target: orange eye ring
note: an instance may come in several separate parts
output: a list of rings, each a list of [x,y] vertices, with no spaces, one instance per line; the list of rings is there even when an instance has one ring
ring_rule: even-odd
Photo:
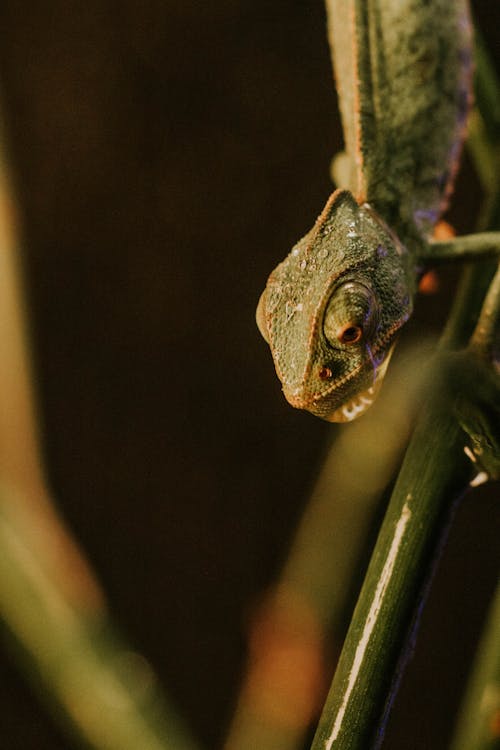
[[[350,345],[358,343],[361,339],[363,335],[363,330],[360,326],[348,324],[339,329],[336,335],[339,342],[345,345]]]

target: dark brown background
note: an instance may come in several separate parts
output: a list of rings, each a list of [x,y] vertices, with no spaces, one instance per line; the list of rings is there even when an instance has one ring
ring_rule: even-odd
[[[25,262],[47,465],[60,508],[94,564],[124,632],[150,660],[205,746],[218,748],[229,719],[244,658],[245,613],[276,573],[306,498],[329,426],[286,407],[268,353],[254,325],[254,308],[268,272],[314,220],[330,190],[328,163],[341,144],[320,0],[216,0],[212,3],[185,0],[38,2],[4,0],[0,5],[0,71],[24,228]],[[395,750],[443,750],[497,567],[497,487],[470,494],[458,515],[424,620],[419,646],[396,707],[386,746]],[[0,662],[0,747],[6,750],[60,750],[68,744],[36,702],[6,655]],[[454,220],[460,230],[470,230],[479,196],[468,171],[457,191]],[[484,0],[475,5],[495,54],[500,10]],[[442,318],[442,298],[422,301],[416,327]]]

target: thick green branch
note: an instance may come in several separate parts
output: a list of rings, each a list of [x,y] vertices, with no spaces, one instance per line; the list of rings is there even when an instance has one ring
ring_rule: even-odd
[[[430,258],[434,264],[442,261],[448,261],[475,260],[482,258],[494,257],[500,255],[500,232],[486,232],[456,237],[450,240],[435,241],[430,244],[431,251]]]
[[[410,445],[384,521],[351,624],[341,657],[313,745],[314,750],[365,750],[378,740],[373,733],[387,707],[401,664],[400,657],[414,623],[415,603],[420,600],[454,503],[472,478],[471,466],[463,453],[463,433],[445,403],[442,393],[438,393],[423,415]]]

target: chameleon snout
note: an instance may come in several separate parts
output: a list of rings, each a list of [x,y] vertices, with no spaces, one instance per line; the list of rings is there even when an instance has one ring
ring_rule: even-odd
[[[261,334],[265,341],[269,344],[269,336],[266,317],[265,304],[266,290],[264,290],[260,296],[256,311],[256,320],[257,326]]]

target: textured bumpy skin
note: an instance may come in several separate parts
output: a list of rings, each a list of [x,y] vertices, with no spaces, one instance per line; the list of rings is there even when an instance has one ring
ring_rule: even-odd
[[[372,403],[384,373],[397,333],[411,313],[419,270],[419,257],[429,253],[427,242],[450,194],[463,138],[470,97],[471,71],[471,33],[466,0],[327,0],[329,34],[344,131],[347,160],[347,189],[335,191],[315,225],[271,275],[256,312],[259,328],[270,346],[286,398],[292,404],[331,421],[349,421],[363,412]]]
[[[437,219],[446,207],[458,163],[471,96],[471,27],[466,0],[327,0],[329,38],[351,176],[349,187],[359,202],[368,201],[398,233],[415,235],[414,223],[418,235],[429,236]]]
[[[367,208],[357,206],[350,192],[339,190],[333,194],[312,231],[298,243],[286,260],[275,269],[269,279],[265,294],[266,331],[273,348],[275,365],[287,399],[291,404],[328,419],[343,404],[348,402],[352,394],[365,392],[374,387],[374,373],[382,363],[397,331],[409,317],[411,310],[413,268],[407,268],[412,259],[385,225]],[[377,323],[369,345],[331,344],[325,335],[323,323],[326,308],[335,291],[350,282],[356,282],[372,292]],[[337,421],[349,420],[349,412],[337,415]],[[331,377],[324,378],[325,369]]]

